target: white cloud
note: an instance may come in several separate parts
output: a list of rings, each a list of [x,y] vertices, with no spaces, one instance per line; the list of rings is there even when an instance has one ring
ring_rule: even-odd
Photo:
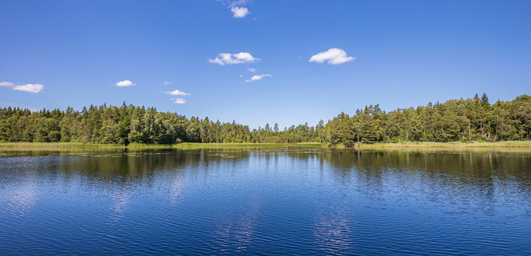
[[[269,74],[263,74],[261,75],[254,75],[253,78],[252,76],[250,80],[246,80],[245,82],[250,82],[260,80],[264,77],[268,76],[269,77],[273,76]]]
[[[5,82],[0,82],[0,86],[5,86],[10,87],[14,90],[24,91],[33,93],[37,93],[42,92],[42,91],[44,87],[42,84],[32,84],[20,85],[16,85],[13,83],[3,81]]]
[[[327,51],[318,53],[319,54],[314,55],[310,58],[309,62],[313,62],[322,63],[327,60],[329,64],[333,64],[335,65],[340,64],[357,59],[354,57],[347,57],[347,55],[345,51],[341,49],[337,48],[332,48]]]
[[[243,77],[243,75],[240,75],[240,77]]]
[[[42,91],[44,87],[42,84],[27,84],[25,85],[17,85],[13,87],[13,90],[17,90],[29,92],[34,93],[38,93]]]
[[[187,93],[177,90],[173,91],[167,91],[164,93],[176,96],[183,96],[190,95],[192,94]]]
[[[221,53],[214,59],[210,59],[208,60],[210,63],[222,65],[228,64],[230,65],[234,64],[247,63],[251,63],[256,62],[260,60],[260,58],[254,58],[250,53],[246,52],[242,52],[235,54],[225,53]]]
[[[170,82],[164,81],[164,85],[172,84],[172,82]]]
[[[243,7],[235,7],[237,6],[233,7],[232,6],[231,10],[233,13],[233,17],[236,18],[242,18],[244,17],[250,13],[247,8]]]
[[[236,18],[242,18],[251,13],[249,11],[247,8],[243,7],[238,7],[244,5],[245,5],[250,1],[248,0],[241,0],[233,1],[221,0],[217,0],[220,1],[223,5],[227,5],[228,3],[228,9],[229,7],[232,13],[233,11],[233,17]]]
[[[253,81],[262,79],[264,77],[269,76],[267,77],[272,77],[272,75],[268,74],[263,74],[261,75],[256,75],[251,78],[252,81],[253,79]]]
[[[214,59],[210,59],[208,60],[210,63],[222,65],[222,66],[226,64],[225,63],[217,57]],[[220,56],[224,55],[222,54],[218,55]]]
[[[5,82],[0,82],[0,86],[11,86],[9,87],[14,86],[15,86],[15,84],[10,82],[7,82],[3,81]]]
[[[257,69],[252,68],[248,68],[247,70],[253,73],[257,71]]]
[[[179,104],[185,104],[186,102],[186,100],[181,98],[173,98],[171,99],[174,103]]]
[[[246,52],[241,52],[233,55],[237,58],[237,59],[242,60],[246,62],[252,62],[260,60],[259,58],[253,58],[251,54]]]
[[[135,85],[137,85],[128,80],[123,80],[125,81],[118,81],[120,82],[116,83],[116,86],[121,87],[125,87]]]

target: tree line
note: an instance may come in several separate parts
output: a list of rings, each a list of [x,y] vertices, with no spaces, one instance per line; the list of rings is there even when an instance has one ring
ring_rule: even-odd
[[[208,117],[201,119],[194,117],[188,118],[177,113],[159,112],[154,108],[149,108],[127,105],[125,103],[121,106],[109,106],[105,104],[98,107],[92,106],[88,108],[84,107],[81,111],[76,111],[70,107],[65,111],[45,109],[33,112],[28,109],[12,108],[11,107],[0,109],[0,142],[79,142],[99,144],[122,144],[126,145],[130,143],[149,144],[173,144],[183,142],[221,143],[289,143],[319,141],[318,136],[314,128],[307,125],[302,125],[287,127],[280,131],[278,124],[271,126],[267,124],[262,128],[250,130],[248,126],[235,123],[224,123],[211,121]]]
[[[429,104],[425,106],[400,108],[387,113],[381,110],[378,104],[367,106],[363,109],[358,109],[353,116],[342,113],[328,122],[321,136],[322,141],[331,145],[342,143],[347,146],[354,145],[355,143],[396,142],[418,141],[423,142],[510,141],[531,139],[530,133],[531,123],[531,96],[526,95],[518,96],[514,100],[505,102],[498,100],[495,104],[490,104],[486,93],[480,97],[476,94],[473,98],[449,100],[443,103]]]
[[[423,141],[428,142],[529,140],[531,124],[531,96],[525,95],[519,96],[511,101],[499,101],[491,105],[486,94],[480,97],[476,94],[473,98],[449,100],[443,103],[429,103],[425,106],[402,108],[386,113],[377,105],[367,106],[363,109],[357,109],[352,116],[342,113],[326,123],[322,120],[315,126],[302,125],[287,127],[281,130],[277,124],[251,129],[247,126],[235,122],[229,123],[215,122],[206,117],[202,119],[166,112],[159,112],[154,108],[148,108],[130,105],[110,106],[105,105],[85,107],[80,111],[76,111],[70,107],[65,111],[44,109],[37,111],[9,107],[0,109],[0,142],[79,142],[101,144],[127,144],[131,143],[150,144],[173,144],[183,142],[222,143],[279,143],[320,142],[329,145],[341,144],[351,146],[360,143]]]

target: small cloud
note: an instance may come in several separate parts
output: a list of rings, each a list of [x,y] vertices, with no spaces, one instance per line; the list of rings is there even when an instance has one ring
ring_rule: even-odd
[[[226,64],[217,57],[215,58],[217,59],[210,59],[208,60],[210,63],[222,65],[222,66]],[[222,56],[222,54],[218,55],[221,56]]]
[[[353,57],[347,57],[347,55],[345,51],[341,49],[337,48],[332,48],[327,51],[318,53],[319,54],[314,55],[310,58],[309,62],[313,62],[322,63],[327,60],[329,64],[338,65],[336,64],[341,64],[346,62],[355,60],[357,58]]]
[[[10,87],[15,86],[15,84],[10,82],[7,82],[3,81],[5,82],[0,82],[0,86],[9,86]]]
[[[24,91],[26,92],[37,93],[42,92],[42,91],[44,87],[42,84],[32,84],[20,85],[16,85],[13,83],[3,81],[5,82],[0,82],[0,86],[3,86],[10,87],[14,90]]]
[[[246,62],[252,62],[260,60],[259,58],[253,58],[251,54],[246,52],[241,52],[233,55],[237,58],[237,59],[242,60]]]
[[[164,81],[164,85],[172,84],[172,82],[170,82]]]
[[[254,73],[258,70],[253,68],[252,68],[248,68],[247,70],[253,73]]]
[[[249,14],[250,13],[247,8],[243,7],[232,7],[231,10],[233,13],[233,17],[236,18],[242,18]]]
[[[246,52],[242,52],[235,54],[225,53],[221,53],[214,59],[210,59],[208,60],[210,63],[222,65],[228,64],[230,65],[234,64],[247,63],[251,63],[256,62],[260,60],[260,58],[254,58],[250,53]]]
[[[269,76],[267,77],[272,77],[272,75],[268,74],[263,74],[261,75],[254,75],[253,78],[252,76],[250,80],[245,80],[245,82],[250,82],[260,80],[264,77]]]
[[[116,82],[116,86],[121,87],[126,87],[134,85],[137,85],[128,80],[123,80],[125,81],[119,81],[117,84]]]
[[[185,104],[186,102],[186,100],[181,98],[171,98],[172,101],[177,104]]]
[[[243,7],[238,7],[244,5],[245,5],[250,1],[248,0],[241,0],[233,1],[221,0],[217,0],[219,1],[224,5],[228,5],[228,9],[229,7],[232,13],[233,11],[233,17],[236,18],[242,18],[251,13],[249,11],[247,8]]]
[[[27,84],[25,85],[17,85],[13,87],[13,90],[17,90],[29,92],[34,93],[38,93],[42,91],[44,87],[42,84]]]
[[[240,75],[240,77],[243,77],[243,75]]]
[[[173,91],[167,91],[164,93],[176,96],[183,96],[190,95],[192,94],[187,93],[177,90]]]

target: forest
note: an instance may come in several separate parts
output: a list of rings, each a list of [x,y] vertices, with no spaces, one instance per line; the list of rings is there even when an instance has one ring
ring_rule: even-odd
[[[443,103],[429,103],[425,106],[401,108],[388,112],[382,111],[377,103],[355,111],[352,116],[342,113],[327,122],[321,121],[313,127],[307,124],[293,125],[281,130],[277,124],[251,129],[247,125],[209,120],[208,116],[203,119],[166,112],[159,112],[154,108],[148,108],[130,105],[112,106],[107,105],[84,107],[80,112],[69,107],[65,111],[44,109],[37,111],[9,107],[0,109],[0,142],[78,142],[98,144],[174,144],[182,142],[215,143],[279,143],[320,142],[329,146],[341,144],[349,147],[359,143],[432,142],[503,141],[530,140],[531,112],[531,96],[525,95],[519,96],[511,101],[499,101],[491,105],[486,93],[480,97],[476,94],[473,98],[449,100]]]

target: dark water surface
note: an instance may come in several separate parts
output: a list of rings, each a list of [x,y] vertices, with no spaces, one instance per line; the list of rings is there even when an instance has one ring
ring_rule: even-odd
[[[263,255],[351,254],[364,255],[414,254],[421,255],[531,255],[531,151],[508,150],[398,150],[376,151],[336,150],[298,147],[293,148],[114,151],[0,151],[0,255],[86,254],[92,255],[172,254],[195,255],[224,254]]]

